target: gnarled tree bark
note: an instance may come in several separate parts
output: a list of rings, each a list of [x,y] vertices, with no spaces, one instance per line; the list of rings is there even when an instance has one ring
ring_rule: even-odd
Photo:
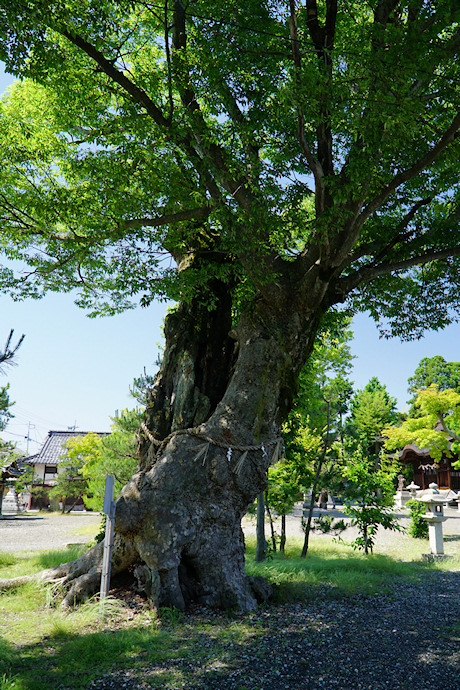
[[[180,305],[177,311],[167,317],[165,328],[166,344],[162,365],[151,393],[141,440],[139,471],[124,488],[116,505],[112,576],[134,565],[139,583],[155,606],[168,605],[182,609],[191,601],[224,608],[250,609],[270,594],[270,588],[259,578],[249,578],[245,572],[245,550],[240,520],[257,495],[266,488],[268,466],[281,447],[280,424],[295,392],[296,376],[310,348],[316,315],[306,318],[285,303],[275,310],[267,308],[263,300],[250,315],[243,315],[235,329],[231,329],[231,301],[222,284],[213,286],[219,297],[216,308],[210,312],[197,301]],[[99,590],[103,548],[99,544],[74,562],[62,565],[52,573],[54,578],[62,578],[67,592],[63,603],[70,606]]]

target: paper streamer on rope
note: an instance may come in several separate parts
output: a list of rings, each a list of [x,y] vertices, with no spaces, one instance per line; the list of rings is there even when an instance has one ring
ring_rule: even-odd
[[[202,463],[204,466],[206,459],[208,450],[209,450],[210,445],[209,443],[205,443],[199,447],[198,451],[194,458],[194,462],[198,461],[202,456],[203,458],[203,463]]]
[[[241,456],[234,468],[234,470],[238,475],[241,473],[243,466],[248,454],[248,451],[244,451]]]
[[[273,465],[281,459],[282,459],[283,455],[284,455],[283,450],[282,440],[280,439],[279,439],[276,444],[274,451],[272,455],[271,462],[270,464]]]

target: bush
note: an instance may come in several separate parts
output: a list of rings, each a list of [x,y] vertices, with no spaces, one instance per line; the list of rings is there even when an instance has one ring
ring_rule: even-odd
[[[313,520],[312,529],[314,531],[320,532],[324,534],[330,533],[331,534],[339,534],[347,529],[347,525],[344,520],[335,520],[331,515],[327,515],[317,517]],[[304,520],[302,517],[302,526],[304,529]]]
[[[411,537],[423,539],[428,537],[428,522],[422,517],[425,513],[425,506],[420,502],[414,499],[411,500],[405,505],[409,508],[411,520],[408,532]]]

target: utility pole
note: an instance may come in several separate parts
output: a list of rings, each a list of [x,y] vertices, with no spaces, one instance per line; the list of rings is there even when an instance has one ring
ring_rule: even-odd
[[[29,421],[28,426],[27,436],[23,437],[25,438],[27,442],[26,449],[26,454],[28,457],[29,453],[29,441],[33,440],[30,437],[30,431],[33,427],[34,430],[36,428],[34,424],[33,426]]]

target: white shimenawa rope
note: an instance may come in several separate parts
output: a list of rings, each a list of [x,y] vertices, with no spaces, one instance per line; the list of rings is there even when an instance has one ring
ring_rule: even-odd
[[[152,444],[157,447],[156,453],[160,452],[174,436],[181,435],[188,435],[202,440],[206,443],[227,450],[227,459],[230,464],[232,459],[233,451],[238,451],[243,454],[238,461],[237,466],[240,470],[249,451],[262,451],[263,457],[268,457],[267,449],[275,445],[275,450],[272,457],[271,465],[283,456],[283,442],[281,437],[269,441],[265,441],[260,444],[245,445],[235,444],[231,444],[213,439],[193,428],[174,431],[161,441],[155,438],[144,422],[141,422],[141,428],[145,435]],[[201,458],[203,454],[206,460],[207,453],[207,447],[202,447],[197,455],[195,459]]]

